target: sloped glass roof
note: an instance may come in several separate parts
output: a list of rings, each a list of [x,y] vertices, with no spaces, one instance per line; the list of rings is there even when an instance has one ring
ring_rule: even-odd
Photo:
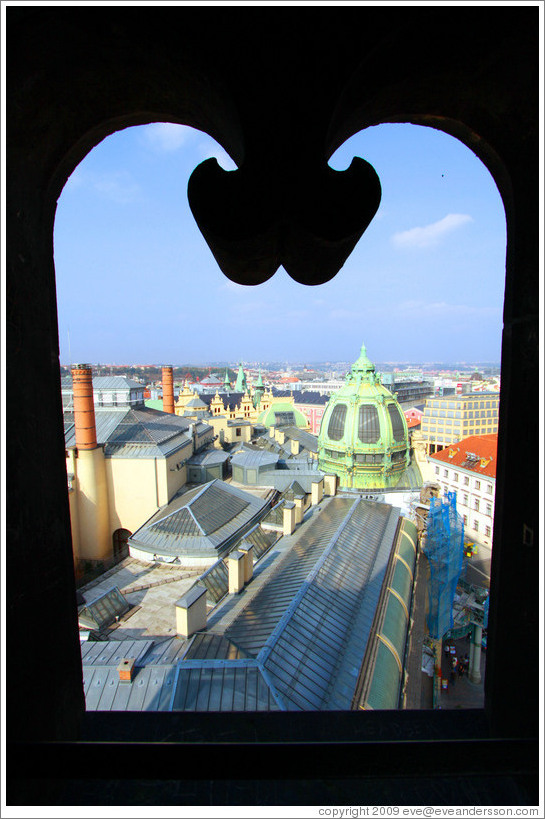
[[[130,605],[117,586],[106,592],[98,598],[80,610],[78,617],[79,625],[93,629],[99,629],[107,626],[111,624],[116,620],[116,616],[120,616],[130,610]]]
[[[254,523],[255,519],[266,505],[265,501],[216,478],[209,483],[174,498],[168,506],[160,510],[143,526],[133,534],[129,541],[135,548],[158,554],[204,557],[217,557],[229,549],[229,545],[243,527]]]
[[[266,681],[260,668],[255,660],[233,660],[228,662],[216,661],[185,661],[179,662],[171,706],[172,711],[271,711],[279,710],[279,706],[270,687]]]
[[[248,501],[231,492],[227,492],[219,484],[213,484],[208,487],[207,492],[196,497],[191,503],[190,507],[192,513],[200,528],[204,534],[209,535],[241,513],[249,505]]]
[[[213,604],[217,604],[228,592],[228,568],[221,558],[201,576],[198,582],[207,588],[207,601]]]

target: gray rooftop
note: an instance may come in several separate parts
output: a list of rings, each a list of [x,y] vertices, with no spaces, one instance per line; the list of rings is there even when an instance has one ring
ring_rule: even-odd
[[[397,526],[399,511],[388,505],[334,497],[312,521],[272,576],[225,632],[225,636],[257,661],[271,680],[277,700],[288,710],[349,709],[363,659]]]
[[[312,483],[324,477],[324,473],[316,469],[293,469],[278,469],[265,472],[260,474],[259,480],[262,485],[274,487],[278,492],[284,492],[295,479],[306,493],[310,493],[312,489]],[[289,461],[290,465],[293,462]]]
[[[203,465],[209,467],[218,464],[222,464],[229,459],[230,455],[222,450],[216,449],[212,449],[193,455],[188,461],[188,465]]]
[[[318,448],[318,437],[311,433],[295,426],[287,426],[282,429],[287,438],[296,440],[306,449],[317,454]]]
[[[175,498],[172,502],[158,512],[129,539],[129,545],[141,550],[160,555],[207,558],[216,558],[226,551],[236,536],[255,522],[260,514],[267,506],[266,501],[220,480],[214,480]]]
[[[94,391],[111,390],[119,390],[134,389],[145,390],[145,385],[126,376],[93,376],[92,381]],[[61,389],[64,391],[72,391],[72,376],[68,375],[61,378]]]
[[[215,610],[218,616],[210,618],[207,629],[187,640],[179,639],[130,641],[82,644],[82,654],[87,710],[185,710],[208,711],[307,710],[350,709],[369,639],[399,521],[399,511],[392,506],[350,497],[336,497],[326,500],[293,536],[281,539],[241,596],[227,595]],[[133,683],[120,683],[116,666],[123,657],[136,659]]]
[[[134,711],[155,710],[160,711],[169,709],[176,672],[176,663],[183,655],[187,648],[186,642],[172,637],[165,640],[131,640],[100,642],[85,642],[81,646],[84,688],[87,711],[100,710],[125,710]],[[123,658],[136,658],[133,683],[123,683],[119,681],[118,664]]]
[[[173,414],[141,406],[137,408],[126,408],[114,410],[102,410],[95,413],[98,444],[105,445],[105,457],[140,457],[144,458],[167,457],[190,442],[191,437],[188,431],[190,425],[188,421]],[[64,412],[65,447],[76,446],[75,434],[74,412]],[[195,422],[197,435],[201,435],[212,428],[205,424]]]
[[[260,468],[269,467],[273,470],[279,459],[279,455],[256,449],[251,451],[247,447],[233,455],[231,461],[234,466],[240,466],[244,468]]]

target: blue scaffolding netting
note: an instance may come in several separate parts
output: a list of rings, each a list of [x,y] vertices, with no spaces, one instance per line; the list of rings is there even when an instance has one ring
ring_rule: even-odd
[[[428,559],[431,573],[429,591],[428,629],[431,637],[435,639],[441,639],[447,630],[453,627],[453,605],[456,588],[462,569],[464,541],[464,529],[463,520],[456,510],[456,492],[448,492],[441,498],[431,497],[427,525],[426,546],[422,549]]]

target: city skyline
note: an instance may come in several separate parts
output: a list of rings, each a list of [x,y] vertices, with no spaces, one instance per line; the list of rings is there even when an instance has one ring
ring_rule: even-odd
[[[468,148],[442,132],[411,125],[381,125],[356,134],[335,152],[329,164],[338,171],[348,167],[353,156],[361,156],[374,165],[382,184],[382,201],[375,218],[335,279],[317,288],[293,282],[281,267],[269,281],[257,287],[236,286],[222,274],[194,221],[187,202],[187,180],[195,166],[210,156],[216,156],[226,171],[236,166],[208,135],[184,126],[157,123],[116,132],[97,146],[76,168],[60,197],[55,225],[55,251],[61,364],[86,361],[207,364],[212,361],[354,361],[363,342],[372,361],[499,362],[505,265],[505,219],[502,201],[489,172]]]

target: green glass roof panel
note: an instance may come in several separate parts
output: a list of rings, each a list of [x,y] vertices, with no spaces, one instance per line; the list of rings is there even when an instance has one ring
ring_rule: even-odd
[[[396,560],[396,563],[390,585],[401,597],[409,609],[412,591],[413,579],[406,565],[400,560]]]
[[[397,652],[401,663],[403,663],[406,637],[408,625],[407,614],[402,604],[394,595],[390,593],[383,622],[380,633],[390,642]]]
[[[366,704],[374,710],[389,710],[398,708],[401,678],[401,674],[395,658],[387,646],[379,641],[378,648],[371,681],[366,700]]]

